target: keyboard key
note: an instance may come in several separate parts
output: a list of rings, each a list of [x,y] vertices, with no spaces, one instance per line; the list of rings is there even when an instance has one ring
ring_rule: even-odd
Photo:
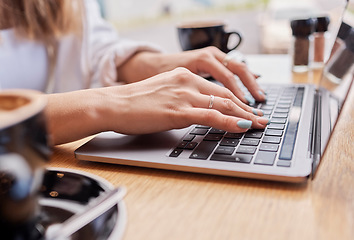
[[[265,136],[262,140],[263,143],[267,143],[278,144],[280,143],[281,139],[280,137],[275,137]]]
[[[237,139],[229,139],[225,138],[221,141],[220,145],[223,146],[230,146],[234,147],[238,145],[237,144],[239,143],[239,140]]]
[[[280,130],[267,129],[265,133],[266,136],[278,136],[278,137],[282,136],[283,132],[284,131]]]
[[[182,149],[184,149],[188,143],[189,142],[183,141],[177,146],[177,148]]]
[[[238,154],[233,155],[229,155],[213,154],[210,160],[219,161],[233,162],[244,163],[250,163],[252,159],[252,155]]]
[[[170,153],[169,157],[177,157],[182,153],[183,149],[175,149]]]
[[[276,153],[272,152],[259,151],[255,159],[254,164],[265,165],[270,165],[270,166],[274,164],[275,159],[276,155]]]
[[[224,137],[225,138],[238,139],[242,138],[243,134],[244,133],[235,133],[227,132]]]
[[[279,100],[279,102],[289,102],[287,103],[291,102],[290,103],[293,101],[294,97],[294,96],[292,93],[291,96],[281,96]]]
[[[211,134],[224,134],[226,131],[214,128],[213,128],[208,132]]]
[[[266,104],[268,101],[272,102],[276,102],[277,98],[278,98],[278,94],[269,94],[267,95],[267,99]]]
[[[256,150],[256,147],[250,146],[239,146],[236,152],[237,153],[252,154],[254,154]]]
[[[204,138],[204,140],[211,141],[218,141],[222,139],[222,135],[218,134],[210,134],[208,133]]]
[[[234,147],[220,146],[215,150],[215,152],[213,153],[218,154],[232,155],[232,153],[233,153],[235,149]]]
[[[197,135],[205,135],[208,131],[208,129],[200,128],[194,128],[190,133],[190,134]]]
[[[271,105],[264,105],[260,107],[262,108],[260,109],[265,110],[271,110],[275,107]]]
[[[274,144],[272,144],[262,143],[260,146],[259,150],[262,151],[266,151],[277,152],[278,148],[278,145]]]
[[[284,130],[285,126],[285,124],[280,124],[270,123],[272,124],[268,125],[267,129],[273,129],[280,130]]]
[[[277,118],[287,118],[288,116],[288,114],[286,113],[275,113],[271,116]]]
[[[201,159],[206,160],[213,151],[216,146],[217,146],[217,142],[213,141],[202,141],[196,148],[190,156],[189,158],[194,159]]]
[[[291,105],[292,104],[279,103],[277,106],[277,108],[284,108],[289,109]]]
[[[286,109],[282,108],[276,108],[274,112],[277,113],[288,113],[289,111],[289,109],[285,108]]]
[[[293,97],[288,97],[290,98],[280,98],[278,104],[290,104],[290,106],[293,101]]]
[[[253,146],[257,146],[259,144],[259,140],[257,139],[244,138],[241,142],[240,144],[243,145]]]
[[[279,160],[277,163],[277,166],[284,167],[290,167],[291,166],[291,162],[289,161],[283,161]]]
[[[302,104],[304,92],[304,88],[302,87],[298,89],[294,102],[293,106],[298,107],[302,107]]]
[[[287,120],[287,118],[278,118],[272,117],[271,119],[271,123],[285,124]]]
[[[267,105],[275,105],[276,101],[276,99],[272,99],[274,100],[268,100],[264,103]]]
[[[302,107],[302,103],[304,91],[304,88],[299,88],[294,101],[294,105],[289,114],[289,120],[288,125],[286,131],[284,135],[283,145],[282,145],[279,157],[279,159],[286,160],[291,160],[294,148],[298,127],[298,123],[300,118]]]
[[[263,110],[264,115],[268,115],[272,113],[272,110]]]
[[[185,149],[192,150],[196,147],[198,143],[196,142],[188,142],[188,143],[185,147]]]
[[[191,134],[189,134],[185,136],[183,140],[184,141],[188,141],[188,142],[193,140],[195,137],[195,135]]]
[[[286,131],[284,135],[284,138],[282,146],[280,153],[279,159],[286,160],[291,160],[292,158],[293,151],[296,137],[298,128],[298,123],[300,116],[300,111],[295,110],[298,110],[298,107],[294,107],[292,110],[291,115],[290,113],[291,118],[289,118],[289,123],[287,127]],[[294,116],[293,111],[295,111],[298,113],[298,116]]]
[[[245,138],[255,138],[259,139],[262,138],[263,134],[263,132],[261,131],[256,131],[250,130],[252,131],[248,131],[245,135]]]

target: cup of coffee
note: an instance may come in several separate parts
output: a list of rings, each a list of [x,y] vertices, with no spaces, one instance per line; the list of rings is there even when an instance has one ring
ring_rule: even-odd
[[[203,22],[195,22],[180,24],[177,28],[179,40],[181,47],[184,51],[197,49],[206,47],[210,46],[214,46],[218,48],[223,52],[227,53],[235,49],[240,45],[242,41],[242,37],[240,33],[236,31],[226,31],[225,28],[226,27],[225,23],[216,21],[205,21]],[[233,46],[229,47],[229,41],[231,44],[231,36],[236,36],[237,41]]]
[[[4,239],[37,239],[39,235],[35,228],[36,220],[38,213],[38,195],[42,182],[42,177],[44,170],[44,163],[49,159],[50,149],[47,144],[47,133],[43,111],[47,102],[41,97],[39,92],[31,90],[7,90],[5,91],[0,91],[0,231]]]

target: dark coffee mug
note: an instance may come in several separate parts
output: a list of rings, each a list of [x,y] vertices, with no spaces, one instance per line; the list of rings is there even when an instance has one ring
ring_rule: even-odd
[[[44,164],[49,159],[50,149],[47,143],[47,134],[43,110],[47,102],[42,98],[38,92],[31,90],[7,90],[5,91],[0,91],[0,207],[0,230],[2,239],[39,239],[41,236],[35,227],[38,215],[38,194],[41,186]]]
[[[242,38],[241,33],[234,31],[225,31],[225,24],[221,22],[209,22],[199,22],[182,24],[177,27],[179,40],[181,47],[184,51],[197,49],[206,47],[210,46],[214,46],[218,48],[223,52],[227,53],[237,48],[241,44]],[[231,35],[235,35],[238,39],[236,45],[230,48],[228,46],[229,41]]]

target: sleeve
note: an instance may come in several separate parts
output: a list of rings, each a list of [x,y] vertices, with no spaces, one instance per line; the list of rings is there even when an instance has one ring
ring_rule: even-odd
[[[150,51],[159,52],[162,50],[157,46],[149,43],[124,39],[119,38],[118,34],[115,28],[101,17],[98,3],[94,0],[85,0],[85,17],[83,38],[87,61],[86,63],[89,73],[90,83],[90,87],[109,86],[120,84],[117,81],[117,72],[116,68],[122,64],[133,55],[137,52],[142,51]]]

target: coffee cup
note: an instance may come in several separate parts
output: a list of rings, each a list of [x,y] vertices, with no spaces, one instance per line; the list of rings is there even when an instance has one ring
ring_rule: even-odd
[[[42,182],[42,178],[44,170],[44,163],[49,159],[50,149],[47,144],[47,134],[44,116],[44,110],[46,103],[39,92],[31,90],[8,90],[4,91],[0,91],[0,231],[5,239],[38,239],[38,233],[35,227],[38,211],[38,195]]]
[[[180,24],[177,28],[179,40],[181,47],[184,51],[197,49],[206,47],[210,46],[214,46],[218,48],[223,52],[227,53],[235,49],[240,45],[242,41],[242,37],[240,33],[236,31],[226,31],[225,28],[226,27],[225,23],[216,21],[205,21],[201,22],[196,22],[186,23]],[[229,47],[229,44],[231,44],[231,36],[235,35],[237,40],[234,46]]]

